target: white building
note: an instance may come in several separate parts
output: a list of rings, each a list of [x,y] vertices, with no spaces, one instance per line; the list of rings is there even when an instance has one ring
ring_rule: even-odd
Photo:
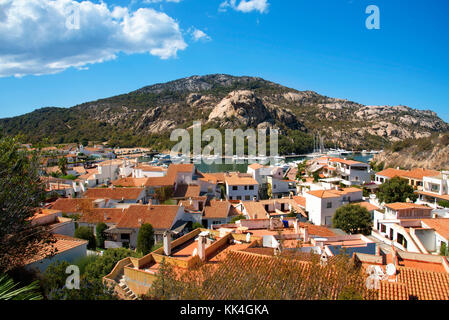
[[[332,226],[332,218],[339,207],[348,203],[362,201],[362,190],[357,188],[346,188],[341,190],[316,190],[305,193],[306,203],[306,210],[308,213],[309,220],[316,225],[321,225]]]
[[[224,177],[225,181],[226,195],[229,200],[249,200],[258,199],[259,184],[251,175],[238,173],[226,173]]]

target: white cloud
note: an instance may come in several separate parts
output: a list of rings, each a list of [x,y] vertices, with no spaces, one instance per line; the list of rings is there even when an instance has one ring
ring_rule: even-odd
[[[219,7],[219,11],[226,11],[228,7],[229,7],[237,11],[238,11],[246,13],[253,11],[259,11],[260,13],[264,13],[268,12],[268,10],[269,4],[267,0],[240,0],[240,1],[237,6],[237,0],[225,0],[225,1],[221,3]]]
[[[194,41],[196,42],[200,40],[209,41],[211,40],[211,37],[209,36],[204,32],[198,29],[194,28],[193,29],[189,29],[189,31],[191,34]]]
[[[178,50],[184,50],[187,46],[183,38],[178,22],[164,13],[150,8],[141,8],[130,12],[128,8],[118,6],[111,9],[104,3],[97,4],[90,1],[77,2],[70,0],[0,0],[0,77],[13,76],[21,76],[29,74],[40,75],[60,72],[70,67],[84,69],[86,65],[115,59],[118,53],[122,52],[127,54],[146,53],[165,59],[175,57]]]
[[[168,2],[178,3],[182,0],[143,0],[143,3],[153,3]]]

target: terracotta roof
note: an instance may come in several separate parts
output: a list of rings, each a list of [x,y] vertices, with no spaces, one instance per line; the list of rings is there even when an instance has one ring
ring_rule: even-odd
[[[193,172],[194,168],[194,164],[170,164],[168,168],[168,171],[183,172]]]
[[[355,204],[359,205],[365,208],[369,211],[378,210],[380,210],[380,208],[368,202],[364,201],[362,202],[356,202],[352,204]]]
[[[169,186],[173,186],[174,184],[174,179],[170,177],[165,176],[163,177],[151,177],[147,178],[147,180],[145,184],[146,187],[156,187]]]
[[[106,199],[110,199],[119,200],[123,199],[130,200],[136,199],[137,200],[140,195],[144,192],[145,188],[93,188],[87,190],[84,194],[84,198]]]
[[[307,227],[309,235],[314,235],[320,237],[332,237],[337,235],[331,230],[325,226],[322,226],[314,225],[310,223],[304,223],[300,222],[298,226],[302,228]]]
[[[232,205],[227,201],[223,200],[224,201],[216,200],[211,200],[209,204],[207,204],[204,208],[204,215],[203,213],[204,218],[226,218],[231,215],[235,215],[236,214],[232,214],[236,211],[231,210]]]
[[[296,181],[296,176],[298,172],[298,169],[296,168],[289,168],[286,175],[287,178],[293,181]]]
[[[77,179],[82,179],[86,180],[90,178],[95,174],[98,174],[98,172],[97,168],[93,168],[91,169],[86,169],[85,171],[86,173],[80,175]]]
[[[248,167],[253,169],[256,170],[264,167],[264,166],[258,163],[254,163],[248,166]]]
[[[88,241],[63,235],[57,234],[53,234],[52,236],[55,241],[54,243],[49,244],[45,247],[40,250],[37,254],[25,261],[25,265],[45,259],[50,253],[54,252],[56,255],[66,251],[83,245],[87,245]]]
[[[297,204],[304,208],[306,207],[306,198],[302,196],[293,196],[293,200],[296,201]]]
[[[147,223],[151,224],[154,229],[170,229],[174,223],[179,207],[176,205],[131,205],[117,224],[116,228],[140,228],[141,224]]]
[[[200,189],[201,189],[199,185],[189,185],[181,184],[183,185],[178,185],[175,192],[173,196],[173,198],[184,198],[188,199],[189,198],[198,197],[200,194]]]
[[[96,208],[83,212],[83,213],[79,220],[81,222],[95,224],[103,222],[104,223],[108,223],[117,224],[126,212],[126,209],[110,208]]]
[[[335,162],[342,163],[347,165],[364,164],[366,163],[364,163],[359,161],[351,160],[347,160],[339,158],[330,158],[329,161],[331,162]]]
[[[362,189],[357,188],[353,187],[348,187],[350,188],[345,188],[337,190],[316,190],[307,192],[307,193],[320,198],[335,198],[352,193],[359,192],[363,192]]]
[[[167,171],[167,169],[163,167],[157,166],[153,166],[144,164],[140,164],[136,166],[136,169],[141,169],[142,171],[153,172],[162,172]]]
[[[218,180],[217,175],[212,174],[208,173],[206,173],[198,172],[198,180],[199,180],[210,183],[215,184],[217,184]]]
[[[61,212],[66,213],[74,213],[81,212],[82,208],[92,208],[92,202],[96,199],[92,199],[82,198],[84,199],[76,198],[59,198],[51,205],[51,209],[63,211]]]
[[[449,239],[449,218],[436,218],[432,219],[422,219],[422,222],[428,227],[433,229],[444,238]]]
[[[414,179],[422,180],[424,176],[429,176],[429,177],[433,176],[437,176],[441,174],[440,173],[439,171],[423,169],[424,168],[418,168],[407,171],[406,172],[406,173],[401,176]]]
[[[384,300],[408,300],[414,298],[420,300],[449,300],[449,274],[440,272],[425,271],[414,268],[403,267],[399,266],[397,276],[397,283],[382,282],[381,285],[379,295],[379,299]]]
[[[397,176],[399,177],[407,173],[407,171],[398,169],[391,168],[387,168],[387,169],[381,171],[377,173],[376,174],[376,175],[383,176],[391,178],[393,178]]]
[[[242,201],[242,203],[246,210],[247,215],[252,219],[265,219],[267,216],[267,211],[266,211],[264,206],[261,202],[257,201]]]
[[[146,183],[149,178],[140,178],[124,177],[126,178],[121,178],[111,182],[111,184],[115,186],[130,187],[140,187],[145,186]]]
[[[340,195],[335,193],[330,190],[316,190],[307,192],[309,194],[319,198],[339,198],[340,196]]]
[[[433,210],[433,209],[427,206],[413,203],[400,202],[396,202],[396,203],[385,204],[385,206],[391,209],[396,211],[400,210],[413,209],[426,209]]]
[[[236,186],[241,185],[258,185],[258,183],[255,179],[250,176],[245,175],[243,174],[233,173],[231,174],[223,176],[225,180],[228,185]]]

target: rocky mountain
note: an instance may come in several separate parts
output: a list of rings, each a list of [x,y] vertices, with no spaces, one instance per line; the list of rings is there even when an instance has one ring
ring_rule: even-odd
[[[444,134],[434,134],[428,137],[417,139],[407,139],[393,144],[383,152],[374,156],[373,161],[379,164],[383,164],[385,168],[390,167],[394,168],[398,167],[406,169],[419,168],[423,168],[437,170],[449,170],[449,133]]]
[[[327,97],[312,91],[299,91],[256,77],[239,77],[221,74],[202,76],[194,76],[165,83],[145,87],[127,94],[85,103],[69,108],[45,108],[14,118],[0,119],[0,125],[4,134],[15,134],[22,133],[32,142],[45,140],[50,143],[64,143],[85,139],[99,141],[107,141],[114,145],[157,145],[165,141],[173,128],[190,128],[194,120],[201,120],[205,127],[228,128],[276,128],[280,130],[286,145],[302,144],[301,151],[305,151],[313,146],[312,133],[321,133],[327,145],[352,149],[381,148],[393,142],[411,138],[429,137],[432,133],[449,131],[449,125],[439,118],[434,112],[417,110],[404,106],[366,106],[347,100]]]

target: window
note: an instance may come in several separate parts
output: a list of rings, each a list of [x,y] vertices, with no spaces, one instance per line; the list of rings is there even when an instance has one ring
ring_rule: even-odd
[[[244,186],[244,190],[248,190],[248,186]]]
[[[245,198],[245,200],[250,200],[250,196],[248,195],[246,195]]]
[[[130,234],[121,234],[121,240],[130,240]]]
[[[386,226],[382,224],[381,227],[381,231],[382,233],[386,233]]]
[[[250,185],[249,188],[249,190],[254,190],[254,186],[252,185]]]
[[[233,185],[232,190],[238,190],[238,186],[234,186]]]
[[[241,200],[243,198],[241,196],[237,196],[237,200]]]
[[[327,208],[332,208],[332,202],[327,202]]]

